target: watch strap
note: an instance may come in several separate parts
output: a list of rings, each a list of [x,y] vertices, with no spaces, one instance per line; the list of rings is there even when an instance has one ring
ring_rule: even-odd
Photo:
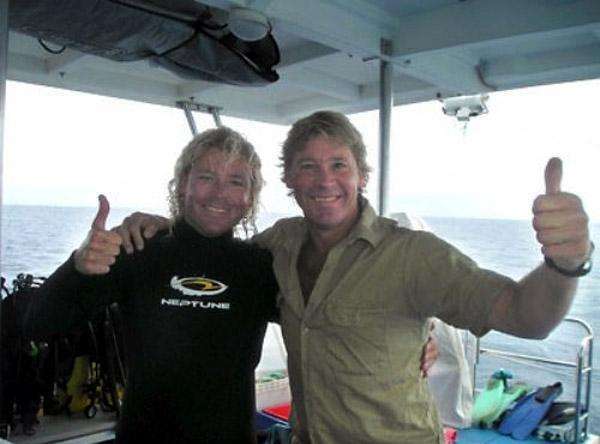
[[[590,253],[588,259],[583,262],[580,266],[575,269],[571,270],[565,269],[557,265],[550,257],[546,256],[544,258],[545,264],[550,268],[565,276],[570,277],[581,277],[587,275],[591,271],[592,267],[592,255],[595,249],[595,246],[593,242],[591,242],[591,246]]]

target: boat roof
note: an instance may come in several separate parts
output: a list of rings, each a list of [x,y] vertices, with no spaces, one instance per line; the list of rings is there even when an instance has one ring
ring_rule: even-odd
[[[395,105],[459,96],[600,77],[600,2],[595,0],[403,0],[202,0],[203,4],[226,12],[238,6],[262,12],[269,20],[281,51],[281,61],[276,68],[281,80],[264,87],[242,87],[183,79],[146,61],[116,62],[69,49],[58,55],[47,53],[34,38],[10,32],[7,79],[175,107],[176,102],[193,98],[195,102],[220,108],[223,115],[285,125],[317,109],[331,109],[350,114],[379,108],[380,59],[390,62],[393,68],[392,88]],[[391,42],[391,52],[382,51],[381,39]]]

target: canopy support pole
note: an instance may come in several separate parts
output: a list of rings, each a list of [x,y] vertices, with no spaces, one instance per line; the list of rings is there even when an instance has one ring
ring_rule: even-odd
[[[191,107],[189,102],[180,102],[189,126],[193,136],[195,137],[198,133],[198,132],[193,114],[192,115]]]
[[[389,155],[390,139],[391,117],[393,102],[392,87],[393,67],[392,63],[387,61],[382,57],[380,61],[380,98],[379,121],[379,187],[379,214],[384,217],[388,211],[389,179]],[[385,39],[381,39],[381,54],[385,56],[392,56],[392,41]]]
[[[0,0],[0,220],[1,222],[3,211],[2,203],[3,191],[2,185],[3,181],[3,167],[4,131],[6,92],[6,87],[8,64],[8,36],[9,32],[8,21],[9,0]],[[0,424],[0,438],[8,438],[9,431],[8,424]],[[4,404],[3,399],[4,395],[0,388],[0,410]],[[0,378],[0,387],[3,387],[3,382]],[[0,275],[2,270],[2,265],[0,262]],[[4,363],[0,362],[0,367],[4,367]],[[2,417],[6,417],[2,412]],[[1,238],[0,245],[2,245]],[[2,295],[0,294],[0,300]]]
[[[192,97],[190,100],[177,101],[176,106],[184,111],[187,121],[193,136],[195,137],[198,133],[197,127],[195,121],[192,111],[198,111],[210,114],[212,115],[214,122],[217,127],[221,127],[222,125],[220,114],[222,108],[215,106],[194,102]]]
[[[211,107],[209,110],[209,111],[212,115],[216,126],[221,128],[222,124],[220,116],[220,109],[216,107]]]

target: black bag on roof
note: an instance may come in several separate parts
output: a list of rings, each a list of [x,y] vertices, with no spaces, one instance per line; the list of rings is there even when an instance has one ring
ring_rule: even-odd
[[[250,42],[241,40],[228,31],[225,18],[216,18],[219,13],[193,0],[18,0],[11,3],[9,10],[9,26],[11,30],[38,38],[41,44],[50,43],[120,62],[148,59],[183,78],[224,83],[242,86],[263,85],[277,81],[280,76],[272,69],[280,60],[278,45],[269,32],[262,40]]]

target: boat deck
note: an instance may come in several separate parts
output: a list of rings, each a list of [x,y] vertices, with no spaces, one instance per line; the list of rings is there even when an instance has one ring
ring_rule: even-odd
[[[92,443],[103,442],[114,438],[114,429],[116,422],[115,413],[106,413],[99,411],[95,417],[91,419],[86,418],[83,414],[75,414],[70,417],[63,415],[49,416],[51,415],[40,417],[40,423],[36,427],[36,433],[33,435],[28,435],[22,434],[20,428],[15,431],[9,438],[9,443],[17,443],[38,444],[54,442],[81,442]]]
[[[31,436],[16,434],[11,435],[10,441],[0,440],[0,444],[19,443],[36,444],[56,442],[67,443],[94,443],[107,442],[115,438],[113,430],[116,422],[113,414],[99,413],[94,419],[88,419],[81,415],[74,415],[70,418],[63,416],[47,416],[42,418],[35,435]],[[499,434],[492,430],[470,429],[458,430],[457,444],[515,444],[516,440]],[[600,444],[600,437],[591,434],[584,444]],[[552,442],[532,438],[527,440],[519,441],[521,443],[539,444]]]
[[[458,430],[458,435],[457,444],[504,444],[527,443],[556,443],[556,441],[544,441],[533,438],[526,440],[520,440],[518,441],[510,437],[501,435],[493,430],[471,429]],[[600,437],[593,435],[589,435],[588,439],[583,444],[600,444]]]

